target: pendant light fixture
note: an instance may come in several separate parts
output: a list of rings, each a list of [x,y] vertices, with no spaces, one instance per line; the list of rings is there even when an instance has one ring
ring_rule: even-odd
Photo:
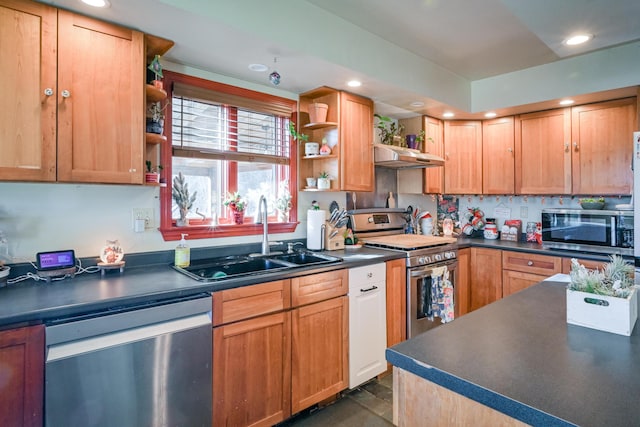
[[[275,65],[277,61],[277,59],[278,58],[274,57],[274,71],[270,73],[269,78],[270,82],[275,86],[278,86],[280,83],[281,77],[279,73],[275,70]]]

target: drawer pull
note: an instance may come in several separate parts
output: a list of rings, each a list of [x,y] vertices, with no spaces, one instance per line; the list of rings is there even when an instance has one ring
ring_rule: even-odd
[[[533,266],[534,264],[534,262],[530,260],[527,262],[528,267],[529,266]]]
[[[378,289],[378,287],[374,285],[375,286],[373,286],[369,288],[363,289],[361,287],[360,291],[363,293],[373,291],[377,289]]]

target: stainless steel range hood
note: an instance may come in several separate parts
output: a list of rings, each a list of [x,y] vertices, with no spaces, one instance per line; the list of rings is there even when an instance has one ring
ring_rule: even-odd
[[[444,166],[444,159],[434,155],[396,146],[381,144],[374,144],[374,162],[375,166],[397,169],[422,168]]]

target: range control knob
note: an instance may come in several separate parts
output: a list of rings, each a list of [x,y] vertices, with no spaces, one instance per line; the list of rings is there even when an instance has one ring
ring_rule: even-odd
[[[435,258],[436,261],[442,261],[442,255],[440,254],[436,254],[434,258]]]
[[[451,256],[451,252],[446,252],[445,251],[444,256],[447,259],[451,259],[452,255]]]

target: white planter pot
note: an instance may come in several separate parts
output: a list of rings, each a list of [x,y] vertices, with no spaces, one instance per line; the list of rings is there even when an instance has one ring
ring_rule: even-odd
[[[637,290],[634,289],[630,295],[626,298],[620,298],[600,295],[567,289],[566,291],[567,303],[567,323],[599,330],[627,336],[631,335],[637,319],[638,304],[637,301]]]
[[[320,190],[326,190],[330,189],[330,179],[328,178],[318,178],[317,183],[319,191]]]

